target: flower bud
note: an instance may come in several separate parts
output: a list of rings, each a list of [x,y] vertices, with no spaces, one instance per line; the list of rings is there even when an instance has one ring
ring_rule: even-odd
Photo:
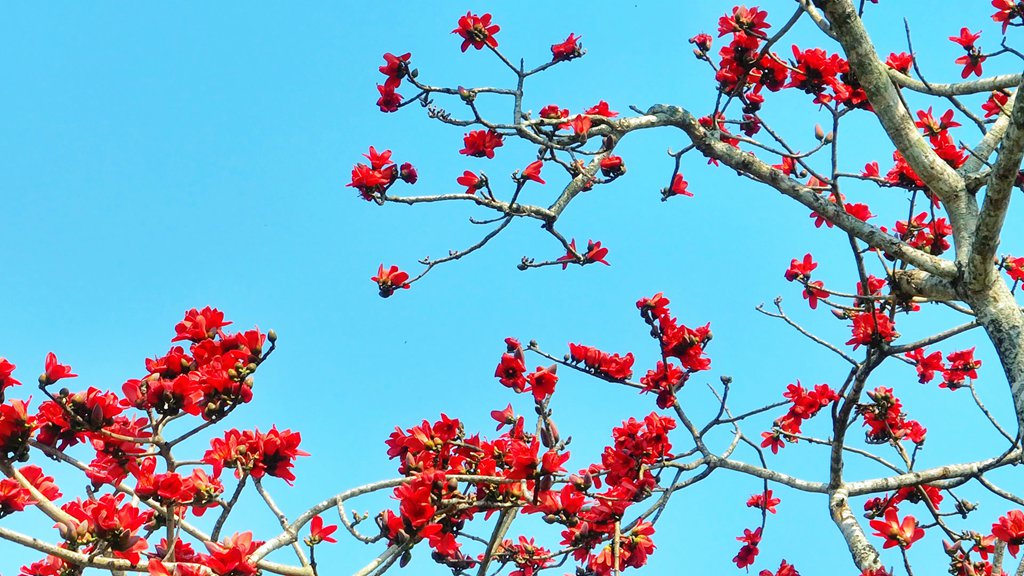
[[[814,134],[816,139],[820,141],[824,140],[825,134],[823,129],[820,124],[816,124],[814,128]]]

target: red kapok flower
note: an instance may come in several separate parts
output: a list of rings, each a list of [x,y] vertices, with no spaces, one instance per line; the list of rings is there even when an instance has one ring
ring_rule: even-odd
[[[464,135],[464,148],[459,152],[468,156],[479,157],[486,157],[489,159],[494,159],[494,149],[503,146],[502,136],[493,130],[475,130]]]
[[[885,538],[884,549],[898,546],[904,549],[909,549],[912,544],[924,536],[924,530],[918,527],[916,519],[912,516],[908,515],[900,522],[895,508],[891,507],[886,510],[884,520],[878,519],[870,521],[870,526],[876,530],[874,535]]]
[[[338,525],[332,525],[324,526],[324,522],[320,515],[315,515],[310,523],[310,535],[304,541],[309,546],[313,546],[322,542],[337,543],[336,539],[331,536],[337,529]]]
[[[792,259],[789,267],[784,274],[787,281],[803,280],[805,281],[811,279],[811,272],[817,268],[818,264],[814,262],[811,253],[806,253],[802,260]]]
[[[2,357],[0,357],[0,401],[2,401],[4,390],[10,387],[22,384],[11,376],[16,366]]]
[[[52,384],[63,378],[77,377],[77,375],[72,373],[70,365],[63,365],[58,362],[54,352],[49,352],[45,360],[45,370],[44,374],[40,376],[40,382],[44,384]]]
[[[385,53],[383,56],[386,62],[384,66],[379,67],[379,71],[387,77],[385,85],[393,88],[397,88],[408,71],[408,62],[412,53],[406,53],[400,56],[396,56],[390,53]]]
[[[543,184],[547,183],[540,177],[540,173],[543,166],[543,160],[536,160],[527,166],[521,173],[521,178],[524,180],[531,180]]]
[[[461,52],[466,52],[471,45],[478,50],[482,49],[485,45],[495,49],[498,45],[494,35],[500,31],[500,27],[491,23],[492,14],[486,13],[479,17],[467,11],[467,14],[459,19],[457,28],[451,32],[461,36],[463,40],[461,47]]]
[[[389,113],[397,111],[401,104],[402,100],[402,96],[396,92],[394,86],[386,83],[377,86],[380,96],[376,104],[379,108],[381,112]]]
[[[1015,558],[1021,545],[1024,544],[1024,512],[1018,509],[1010,511],[1004,516],[1000,517],[997,522],[992,525],[992,534],[997,538],[1007,544],[1007,548]]]
[[[760,509],[775,514],[776,510],[775,506],[779,504],[781,500],[773,497],[772,490],[769,489],[764,492],[755,494],[750,497],[746,503],[746,506]]]
[[[565,61],[570,60],[581,56],[585,53],[579,43],[580,38],[571,33],[565,41],[551,46],[552,58],[552,62]]]
[[[407,289],[411,286],[406,282],[409,278],[409,274],[399,269],[397,265],[393,265],[387,270],[384,269],[383,264],[380,264],[377,276],[370,279],[378,284],[380,296],[384,298],[390,297],[396,289]]]
[[[600,168],[604,176],[610,178],[619,176],[626,172],[626,168],[621,157],[614,155],[610,155],[600,160]]]
[[[468,170],[464,171],[463,175],[457,178],[457,183],[467,187],[465,193],[470,194],[475,194],[476,191],[486,186],[486,179]]]
[[[673,177],[672,182],[669,188],[662,191],[663,200],[671,196],[681,195],[691,197],[693,197],[693,193],[689,192],[687,188],[688,186],[688,182],[684,180],[683,175],[677,172]]]
[[[590,115],[597,115],[610,118],[618,116],[618,112],[610,110],[609,105],[606,101],[602,100],[599,103],[587,109],[584,113]]]

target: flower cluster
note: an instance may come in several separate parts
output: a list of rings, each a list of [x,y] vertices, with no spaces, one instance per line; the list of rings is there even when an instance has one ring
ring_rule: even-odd
[[[888,315],[880,311],[876,310],[872,312],[852,313],[852,337],[845,344],[852,345],[855,349],[861,345],[873,346],[890,342],[900,335],[895,329],[895,325]]]
[[[936,218],[929,220],[928,212],[922,212],[907,221],[897,221],[895,228],[898,237],[914,247],[934,255],[940,255],[950,248],[950,243],[947,238],[952,235],[952,228],[945,217]]]
[[[712,338],[710,324],[692,329],[679,323],[677,319],[672,317],[668,308],[669,300],[661,292],[649,298],[641,298],[636,304],[642,319],[652,328],[652,335],[659,341],[662,353],[667,362],[659,362],[654,370],[650,370],[641,380],[644,392],[657,392],[657,403],[659,407],[666,408],[675,404],[675,393],[686,381],[691,373],[710,369],[711,359],[705,355],[705,348]],[[668,357],[678,359],[681,368],[667,361]]]
[[[379,71],[387,77],[384,83],[376,86],[380,96],[376,104],[382,112],[396,112],[402,103],[402,96],[395,92],[405,77],[410,74],[409,61],[412,53],[406,53],[399,56],[386,52],[383,57],[386,65],[379,67]]]
[[[15,512],[19,512],[36,503],[30,491],[14,478],[0,479],[0,519]],[[18,469],[19,475],[47,499],[52,501],[61,497],[60,489],[53,483],[53,477],[46,476],[41,468],[36,465],[26,465]]]
[[[947,366],[943,363],[942,352],[927,354],[924,349],[920,348],[907,353],[905,357],[914,362],[921,383],[929,383],[934,377],[936,372],[942,373],[943,379],[940,387],[956,390],[964,385],[965,380],[969,379],[973,380],[977,379],[977,369],[982,365],[981,361],[974,358],[975,348],[952,352],[946,356]]]
[[[785,274],[785,278],[789,281],[799,281],[804,287],[803,296],[808,302],[810,308],[816,309],[819,298],[826,298],[829,294],[824,288],[824,283],[819,280],[811,281],[811,273],[817,266],[811,254],[807,252],[802,260],[792,259],[791,263]]]
[[[918,445],[924,444],[927,430],[916,421],[907,419],[902,410],[902,403],[893,393],[892,388],[880,387],[866,393],[871,402],[857,405],[857,411],[863,419],[864,424],[868,429],[866,433],[867,442],[876,444],[907,439]]]
[[[833,389],[826,384],[819,384],[809,391],[798,382],[788,385],[784,397],[790,401],[790,406],[786,414],[776,420],[772,431],[762,433],[762,447],[767,447],[777,454],[779,449],[784,447],[786,439],[797,442],[793,435],[801,434],[801,426],[804,421],[813,417],[824,407],[838,400],[839,396]]]
[[[954,61],[964,67],[960,75],[965,79],[972,74],[980,77],[982,73],[982,64],[987,58],[975,44],[982,32],[975,33],[971,33],[968,28],[962,27],[958,36],[952,36],[948,39],[964,48],[965,54]]]
[[[417,170],[409,163],[403,163],[399,168],[391,159],[392,152],[388,150],[378,153],[375,148],[370,146],[368,154],[363,155],[369,160],[370,164],[358,163],[353,167],[351,174],[351,181],[345,186],[356,188],[364,200],[371,201],[379,201],[383,199],[388,189],[399,179],[414,185],[418,178]]]
[[[615,380],[622,380],[629,379],[632,375],[632,366],[635,358],[631,352],[623,356],[617,354],[609,354],[593,347],[570,343],[570,361],[577,364],[582,363],[590,372]]]
[[[202,461],[211,465],[215,476],[219,476],[224,468],[234,469],[236,477],[240,478],[246,474],[258,480],[266,475],[282,478],[290,484],[296,479],[291,469],[296,457],[310,455],[298,448],[301,438],[300,433],[287,430],[280,431],[274,426],[269,432],[228,430],[222,438],[216,438],[211,441],[211,447],[204,455]]]

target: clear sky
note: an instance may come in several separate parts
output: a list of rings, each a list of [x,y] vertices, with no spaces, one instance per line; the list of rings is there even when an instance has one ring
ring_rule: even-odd
[[[185,309],[213,305],[241,326],[277,329],[280,349],[258,372],[254,403],[233,417],[235,425],[299,429],[310,457],[298,462],[296,487],[270,482],[289,515],[346,487],[396,475],[382,443],[392,429],[445,413],[489,434],[489,412],[513,402],[520,412],[531,409],[526,398],[513,398],[491,377],[507,336],[536,341],[559,356],[571,340],[637,356],[639,373],[652,366],[657,352],[633,306],[637,298],[664,291],[684,324],[713,323],[712,371],[690,382],[683,399],[700,420],[715,406],[703,384],[731,375],[737,411],[779,400],[787,382],[840,384],[846,369],[826,352],[753,310],[781,294],[789,311],[834,342],[848,339],[847,325],[810,311],[782,275],[791,259],[813,251],[826,284],[853,291],[845,236],[813,227],[806,210],[757,185],[688,155],[682,168],[696,197],[659,202],[672,168],[665,149],[682,147],[683,138],[667,131],[630,135],[617,150],[629,167],[626,176],[579,199],[559,223],[566,236],[603,241],[611,266],[516,271],[521,256],[552,259],[563,253],[533,222],[517,222],[482,253],[437,269],[410,290],[383,301],[369,279],[382,261],[415,272],[419,258],[469,246],[483,233],[466,218],[488,214],[461,206],[377,207],[345,188],[351,167],[371,144],[417,166],[421,180],[408,193],[456,192],[462,170],[487,171],[500,195],[512,186],[505,176],[529,163],[536,151],[510,142],[491,161],[460,156],[463,130],[430,122],[418,106],[385,116],[375,106],[383,52],[410,53],[422,80],[437,85],[508,85],[510,78],[486,52],[461,53],[452,29],[464,11],[493,12],[503,53],[536,66],[550,58],[549,46],[575,32],[588,52],[585,58],[557,67],[528,85],[527,109],[555,102],[576,112],[603,99],[618,111],[670,102],[707,114],[714,99],[713,74],[693,58],[686,38],[714,28],[731,3],[638,1],[625,3],[335,3],[99,3],[8,4],[0,16],[0,245],[3,249],[1,355],[18,365],[18,378],[31,383],[51,350],[82,376],[74,384],[118,389],[125,379],[144,375],[144,359],[164,352]],[[659,526],[649,574],[674,571],[732,573],[737,535],[760,520],[744,503],[760,482],[722,471],[676,497]],[[848,555],[828,517],[825,499],[776,488],[784,502],[768,525],[755,573],[786,558],[805,574],[848,573]],[[611,425],[656,409],[652,399],[584,377],[564,375],[553,405],[558,426],[573,437],[571,469],[586,467],[609,439]],[[910,413],[931,431],[921,462],[935,464],[991,453],[992,434],[960,419],[969,396],[919,386],[911,368],[897,367],[880,375],[877,384],[897,387]],[[907,11],[915,42],[929,80],[956,81],[960,48],[945,39],[964,26],[984,30],[982,46],[997,47],[999,32],[984,1],[969,15],[958,0],[936,0]],[[856,112],[841,137],[848,172],[875,158],[887,170],[892,152],[869,114]],[[826,119],[804,94],[788,94],[765,108],[798,149],[812,147],[814,123]],[[866,18],[882,53],[906,50],[900,2],[882,1]],[[1010,422],[1005,382],[980,334],[960,340],[962,347],[979,345],[983,396]],[[384,549],[344,542],[317,552],[325,574],[349,573]],[[827,475],[826,453],[802,445],[788,447],[771,463],[818,481]],[[904,217],[904,191],[863,188],[847,194],[871,205],[883,224]],[[259,538],[276,534],[270,512],[253,505],[232,521],[230,529],[257,528]],[[934,536],[909,552],[925,574],[944,570],[940,541]],[[550,167],[546,186],[528,186],[522,200],[544,204],[568,180]],[[0,543],[0,573],[9,575],[39,556]],[[984,531],[1007,506],[992,502],[966,527]],[[791,13],[793,2],[764,2],[775,30]],[[950,323],[943,318],[900,326],[909,337]],[[793,38],[832,50],[804,20]],[[442,574],[422,550],[416,555],[415,574]],[[30,513],[2,521],[27,530],[46,523]],[[392,502],[384,498],[354,505],[372,514]],[[746,426],[755,438],[778,413]],[[978,136],[965,123],[956,136],[971,144]],[[879,468],[852,468],[861,478],[879,475]],[[1012,250],[1020,233],[1010,230],[1002,248]],[[827,435],[821,422],[807,430]],[[457,113],[461,104],[437,102]]]

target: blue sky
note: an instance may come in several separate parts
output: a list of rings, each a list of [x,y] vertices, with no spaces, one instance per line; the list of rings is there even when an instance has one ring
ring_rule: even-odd
[[[682,147],[682,138],[666,131],[631,135],[617,149],[629,167],[626,176],[579,199],[558,225],[566,236],[603,241],[612,266],[516,271],[521,256],[552,259],[562,252],[533,222],[516,222],[483,252],[433,271],[423,282],[384,301],[369,280],[381,262],[416,272],[416,259],[466,247],[482,234],[466,218],[487,215],[464,206],[377,207],[345,187],[350,169],[371,144],[417,166],[421,180],[408,193],[456,192],[462,170],[487,171],[499,194],[512,188],[505,176],[529,163],[534,150],[508,141],[492,161],[459,156],[463,131],[429,121],[417,106],[384,116],[375,107],[383,52],[411,53],[423,80],[436,85],[507,85],[510,77],[484,52],[461,53],[451,30],[465,10],[493,12],[503,53],[534,66],[550,58],[549,45],[581,33],[588,55],[530,81],[525,107],[535,110],[553,101],[576,112],[604,98],[616,110],[673,102],[706,114],[714,99],[712,73],[693,58],[685,38],[714,28],[727,3],[637,2],[594,7],[601,17],[582,17],[578,6],[531,3],[523,5],[390,2],[386,8],[324,2],[291,6],[234,2],[170,7],[129,3],[9,5],[0,21],[0,100],[4,127],[0,134],[4,318],[0,354],[19,366],[18,378],[30,383],[52,349],[81,375],[77,384],[114,388],[143,372],[143,359],[164,353],[185,309],[213,305],[236,323],[279,331],[279,350],[259,371],[254,402],[235,417],[234,425],[299,429],[311,457],[298,462],[296,487],[272,486],[290,515],[341,489],[396,474],[382,443],[392,429],[446,413],[487,434],[490,411],[512,402],[522,412],[531,408],[524,398],[513,398],[491,377],[506,336],[533,339],[558,356],[570,340],[637,355],[641,373],[653,364],[657,352],[634,308],[635,299],[664,290],[684,324],[713,323],[712,372],[691,381],[684,400],[699,419],[714,407],[703,383],[732,375],[737,410],[775,401],[789,382],[838,384],[846,369],[823,351],[753,310],[782,294],[788,310],[834,342],[849,338],[846,325],[807,310],[796,288],[781,277],[791,258],[814,252],[827,285],[846,288],[853,276],[844,236],[813,227],[805,209],[691,155],[682,166],[695,197],[659,202],[672,168],[665,149]],[[743,503],[760,485],[754,479],[721,473],[678,496],[659,525],[650,573],[675,569],[731,571],[739,533],[759,520]],[[757,571],[787,558],[805,574],[827,572],[847,557],[821,499],[778,489],[784,504],[768,526]],[[617,422],[655,410],[653,399],[567,374],[554,401],[555,419],[574,438],[572,467],[593,462]],[[878,385],[893,386],[932,435],[921,459],[933,465],[974,454],[992,435],[958,423],[968,397],[918,386],[912,370],[898,366],[879,375]],[[984,30],[982,46],[995,47],[999,36],[983,1],[974,15],[959,15],[962,3],[945,0],[907,15],[929,80],[954,81],[959,47],[945,40],[963,25]],[[849,172],[876,158],[886,170],[891,151],[869,115],[857,112],[840,137]],[[813,146],[813,124],[825,119],[803,94],[783,94],[765,108],[798,149]],[[897,2],[872,8],[867,20],[883,54],[906,49]],[[961,347],[980,346],[983,395],[1006,417],[1006,385],[985,342],[975,335],[961,339]],[[329,573],[349,573],[381,551],[345,541],[317,553]],[[828,464],[823,451],[793,445],[771,460],[783,468],[821,480]],[[846,193],[870,204],[883,223],[904,217],[904,192],[855,187]],[[230,526],[274,535],[270,512],[251,505]],[[528,185],[522,200],[544,204],[566,180],[551,167],[544,187]],[[937,537],[910,552],[926,572],[943,565]],[[0,573],[10,574],[37,557],[4,543]],[[953,322],[942,317],[906,322],[907,337]],[[968,527],[984,531],[1006,506],[993,502]],[[765,4],[776,27],[790,15],[791,1]],[[803,45],[823,45],[805,20],[794,33]],[[31,512],[3,521],[32,530],[43,522]],[[417,554],[416,573],[439,573],[423,551]],[[753,438],[769,427],[772,416],[745,428]],[[385,498],[355,506],[372,514],[390,502]],[[956,136],[973,143],[978,136],[966,125]],[[1020,245],[1009,230],[1003,250]],[[460,113],[458,102],[438,103]]]

